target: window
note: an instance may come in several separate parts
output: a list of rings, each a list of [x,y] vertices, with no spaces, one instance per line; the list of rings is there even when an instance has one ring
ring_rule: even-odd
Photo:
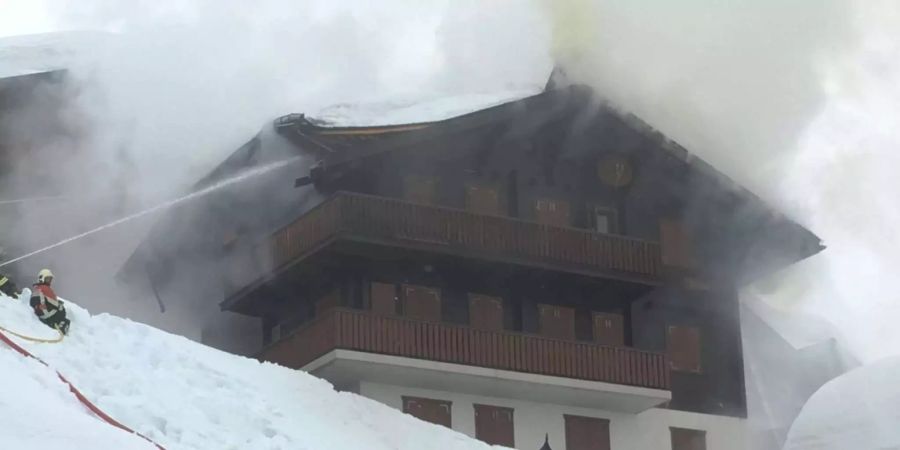
[[[590,215],[589,218],[589,224],[593,230],[599,233],[614,233],[617,231],[616,222],[616,214],[614,209],[598,206],[589,206],[588,210]]]
[[[397,311],[397,301],[395,285],[391,284],[376,282],[372,282],[370,288],[370,299],[371,309],[373,313],[383,315],[396,315]]]
[[[515,446],[514,441],[514,428],[513,409],[502,407],[474,404],[475,424],[475,432],[476,438],[490,445],[499,445],[511,448]]]
[[[609,428],[609,421],[604,419],[567,415],[564,415],[565,423],[566,450],[611,450]]]
[[[693,267],[692,245],[688,234],[682,222],[677,220],[669,219],[662,219],[660,222],[660,250],[662,263],[667,266],[688,269]]]
[[[434,177],[414,176],[411,175],[404,178],[404,198],[412,202],[427,204],[433,204],[436,196],[436,180]]]
[[[593,333],[595,342],[605,345],[620,346],[624,346],[624,317],[620,314],[593,312]]]
[[[702,430],[687,429],[683,428],[670,427],[672,450],[706,450],[706,432]]]
[[[418,418],[424,421],[440,425],[451,428],[451,402],[447,401],[430,399],[415,397],[408,397],[404,396],[402,399],[403,403],[403,412]]]
[[[673,370],[686,372],[701,373],[701,345],[699,329],[695,327],[681,326],[673,326],[668,326],[667,339],[667,348],[670,361],[670,365]]]
[[[538,304],[539,312],[539,320],[540,334],[549,337],[572,340],[575,340],[574,313],[573,308],[552,305]]]
[[[569,219],[570,214],[568,202],[561,200],[539,199],[534,202],[535,208],[535,217],[537,222],[550,225],[567,226],[571,223]]]
[[[315,304],[315,314],[317,317],[320,316],[329,310],[336,307],[340,306],[340,291],[336,289],[317,300]]]
[[[501,215],[499,196],[498,190],[494,187],[475,185],[470,185],[466,187],[465,206],[467,210],[482,214]]]
[[[422,286],[410,285],[403,285],[404,301],[404,315],[411,318],[435,322],[440,322],[442,317],[441,310],[441,299],[439,290]]]
[[[469,293],[469,322],[471,327],[475,328],[491,330],[502,330],[504,327],[503,302],[502,298]]]

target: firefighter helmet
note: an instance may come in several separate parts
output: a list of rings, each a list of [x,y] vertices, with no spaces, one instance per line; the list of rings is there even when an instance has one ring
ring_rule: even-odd
[[[38,277],[38,281],[39,283],[43,283],[48,282],[54,277],[52,273],[49,269],[43,269],[39,272]]]

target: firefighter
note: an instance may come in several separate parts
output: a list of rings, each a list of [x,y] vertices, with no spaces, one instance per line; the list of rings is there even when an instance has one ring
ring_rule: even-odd
[[[19,294],[20,293],[15,284],[9,276],[2,273],[0,273],[0,292],[12,298],[17,299]]]
[[[51,271],[47,269],[42,269],[39,273],[38,278],[38,282],[34,284],[30,301],[31,306],[41,322],[52,328],[59,330],[62,334],[67,334],[70,322],[66,317],[66,312],[63,301],[57,297],[51,286],[53,279],[53,275]]]

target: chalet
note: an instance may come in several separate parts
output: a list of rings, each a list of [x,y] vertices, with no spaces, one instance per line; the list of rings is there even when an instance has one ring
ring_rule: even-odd
[[[747,411],[738,290],[744,284],[821,251],[821,240],[638,119],[606,104],[587,87],[550,85],[543,91],[519,99],[480,106],[467,114],[394,123],[387,113],[345,123],[297,114],[282,117],[237,151],[197,185],[206,186],[249,167],[287,159],[292,162],[264,176],[213,193],[198,204],[181,207],[159,223],[124,266],[120,277],[149,281],[159,296],[220,297],[222,310],[259,319],[256,334],[236,333],[243,352],[324,378],[340,389],[357,393],[493,444],[532,450],[544,444],[558,450],[643,449],[742,449]]]

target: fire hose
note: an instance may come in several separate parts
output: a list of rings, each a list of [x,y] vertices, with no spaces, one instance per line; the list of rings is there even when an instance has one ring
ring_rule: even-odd
[[[64,337],[64,335],[61,331],[57,330],[58,334],[56,338],[47,339],[43,338],[38,338],[25,335],[16,332],[6,328],[0,325],[0,332],[5,332],[18,338],[32,342],[41,343],[58,343],[62,341]]]
[[[60,380],[68,386],[70,390],[80,402],[98,417],[109,424],[122,430],[137,435],[153,445],[160,450],[166,449],[149,438],[137,432],[117,421],[107,414],[85,397],[83,393],[80,391],[59,372],[55,371]],[[47,367],[52,369],[48,364],[13,341],[0,330],[0,340],[16,351],[24,356],[32,358]],[[0,327],[4,330],[16,336],[36,342],[43,342],[54,343],[62,340],[62,332],[57,340],[48,340],[26,337],[20,335]]]

